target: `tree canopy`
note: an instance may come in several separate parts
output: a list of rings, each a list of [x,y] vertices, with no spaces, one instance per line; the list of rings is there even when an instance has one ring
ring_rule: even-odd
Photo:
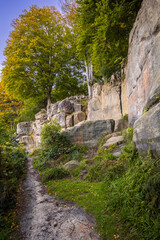
[[[72,53],[73,50],[71,42],[73,34],[70,29],[65,23],[60,13],[53,7],[46,7],[40,8],[36,6],[32,6],[29,11],[25,11],[12,24],[14,29],[11,33],[7,42],[7,45],[4,52],[6,59],[2,74],[2,82],[7,92],[16,98],[21,100],[25,100],[34,97],[41,96],[46,99],[50,100],[52,90],[60,79],[66,79],[66,74],[69,79],[79,73],[79,78],[75,79],[77,86],[81,78],[82,66],[78,59],[75,58]],[[72,84],[72,79],[69,83]]]
[[[142,0],[116,0],[112,1],[106,0],[77,0],[78,5],[77,12],[77,16],[76,21],[75,30],[77,34],[77,48],[79,56],[83,59],[89,62],[91,61],[94,67],[94,71],[100,75],[107,78],[118,71],[120,71],[120,67],[123,60],[127,55],[128,47],[128,42],[129,34],[134,22]]]

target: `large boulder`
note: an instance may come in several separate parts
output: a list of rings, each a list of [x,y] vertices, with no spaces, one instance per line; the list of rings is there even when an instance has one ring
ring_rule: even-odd
[[[49,104],[47,107],[47,114],[48,120],[51,120],[52,116],[55,116],[53,115],[57,114],[58,110],[58,106],[59,102],[57,102],[53,104]]]
[[[133,138],[135,142],[137,147],[140,154],[146,154],[149,149],[150,149],[153,154],[160,156],[160,103],[159,103],[156,105],[143,115],[135,122],[134,127],[134,136]]]
[[[78,123],[83,121],[86,120],[86,114],[84,112],[80,111],[75,113],[74,114],[74,125],[78,124]]]
[[[128,62],[126,72],[127,90],[129,123],[133,125],[135,121],[142,115],[144,109],[148,109],[160,99],[160,36],[160,0],[143,0],[141,8],[137,16],[136,21],[130,34],[129,43]]]
[[[115,120],[115,127],[114,131],[117,132],[118,132],[124,129],[128,128],[128,119],[129,118],[125,117],[117,120]]]
[[[33,122],[32,121],[30,122],[21,122],[17,124],[17,134],[20,135],[30,135],[31,134],[33,130],[32,131]]]
[[[44,109],[40,109],[42,110],[35,115],[35,120],[37,120],[41,122],[48,120],[47,119],[47,111]]]
[[[68,115],[66,118],[66,127],[68,128],[69,127],[73,127],[74,123],[74,116],[72,115]]]
[[[81,122],[75,126],[71,128],[64,131],[63,132],[64,135],[72,142],[78,144],[84,144],[90,147],[95,147],[98,141],[98,140],[102,135],[104,133],[108,134],[113,132],[114,128],[115,121],[111,119],[106,120],[88,121]]]
[[[72,102],[66,99],[62,101],[61,101],[58,106],[58,112],[64,112],[68,114],[70,114],[74,111],[73,104],[74,103],[70,103]]]
[[[65,112],[61,112],[57,114],[52,117],[52,120],[57,120],[57,121],[63,129],[64,128],[66,127],[66,113]]]

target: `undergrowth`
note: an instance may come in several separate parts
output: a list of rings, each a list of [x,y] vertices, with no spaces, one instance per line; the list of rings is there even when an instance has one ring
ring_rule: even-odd
[[[24,175],[25,171],[25,167],[26,155],[24,149],[18,146],[13,145],[11,142],[3,142],[3,145],[0,146],[0,238],[1,240],[5,240],[12,239],[12,232],[15,230],[16,226],[16,217],[14,211],[14,209],[16,205],[16,200],[18,188],[21,181]]]
[[[34,162],[34,166],[39,170],[43,177],[43,181],[48,187],[48,191],[57,198],[76,202],[80,206],[85,208],[85,210],[93,214],[95,218],[97,225],[96,227],[103,239],[138,240],[136,239],[147,240],[156,240],[160,239],[160,180],[160,160],[154,158],[153,159],[149,151],[147,156],[141,158],[138,154],[134,144],[132,141],[133,129],[130,128],[122,133],[126,145],[122,148],[120,157],[118,159],[112,154],[116,147],[114,144],[106,149],[103,148],[103,138],[99,142],[99,147],[96,156],[91,158],[87,154],[88,150],[72,145],[68,145],[68,149],[64,154],[60,154],[58,158],[51,161],[49,159],[41,157],[37,158]],[[79,161],[80,163],[77,169],[67,174],[63,174],[63,163],[73,159]],[[60,176],[58,176],[58,169],[55,173],[55,168],[60,169]],[[103,137],[107,140],[107,135]]]

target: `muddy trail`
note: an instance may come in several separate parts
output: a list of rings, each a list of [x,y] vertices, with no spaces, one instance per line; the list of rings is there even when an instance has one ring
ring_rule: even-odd
[[[27,174],[22,186],[23,192],[23,209],[22,213],[20,217],[20,224],[21,240],[85,240],[98,240],[100,239],[98,235],[94,230],[95,223],[93,217],[85,213],[83,209],[78,207],[74,204],[63,201],[58,201],[56,200],[46,192],[46,188],[41,184],[39,176],[37,172],[32,165],[32,159],[29,157],[27,165]]]

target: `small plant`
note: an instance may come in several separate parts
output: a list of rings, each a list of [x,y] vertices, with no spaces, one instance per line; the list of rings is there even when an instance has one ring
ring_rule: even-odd
[[[126,114],[122,116],[122,118],[128,120],[128,114]]]

